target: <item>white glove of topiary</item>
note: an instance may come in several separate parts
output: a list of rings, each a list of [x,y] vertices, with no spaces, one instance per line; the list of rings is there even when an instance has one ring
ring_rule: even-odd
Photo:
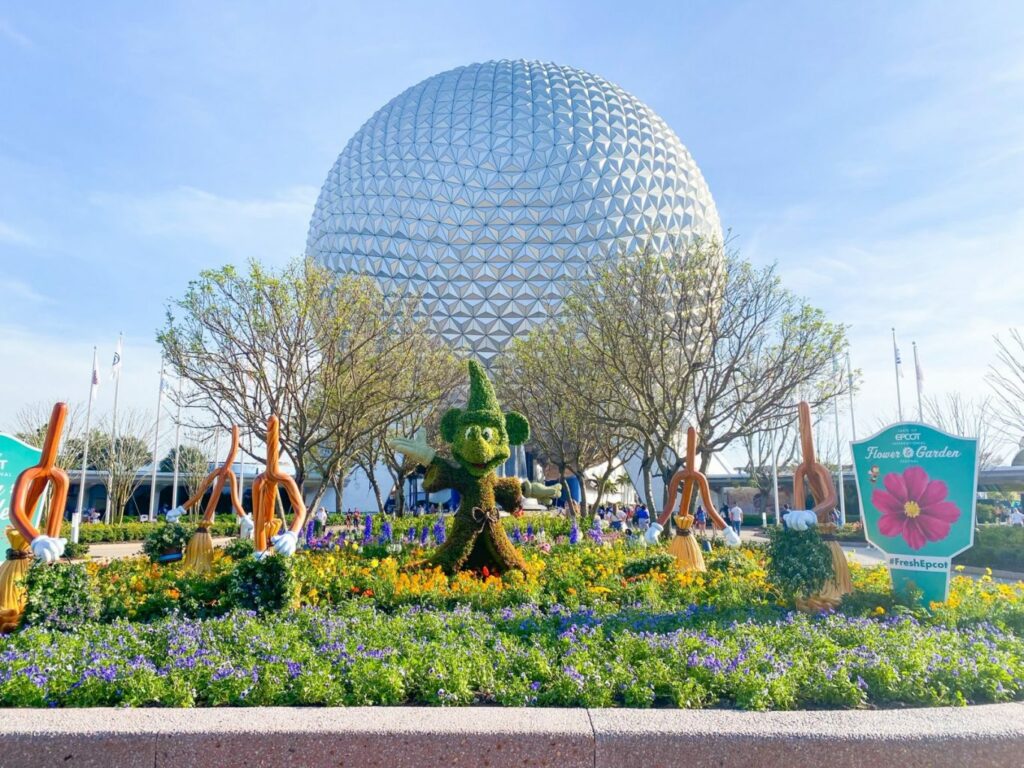
[[[169,523],[175,523],[187,512],[182,506],[178,506],[166,513],[166,521]]]
[[[31,546],[34,555],[39,562],[50,563],[56,562],[63,556],[67,540],[64,538],[55,538],[43,535],[39,535],[32,541]]]
[[[437,452],[426,443],[425,430],[420,429],[412,439],[400,438],[394,438],[389,441],[394,450],[402,453],[407,458],[423,466],[429,465],[435,456]]]
[[[664,528],[661,524],[654,522],[649,526],[644,535],[646,542],[651,545],[657,544],[660,535]]]
[[[807,510],[793,510],[784,515],[784,519],[789,529],[797,531],[804,531],[817,524],[817,516],[813,511]]]
[[[273,537],[271,542],[277,554],[287,557],[293,555],[296,550],[298,542],[298,537],[293,531],[286,531]]]
[[[252,539],[254,531],[254,522],[251,514],[247,513],[243,517],[239,518],[240,524],[240,528],[239,537],[242,539]]]
[[[741,546],[741,538],[732,527],[726,527],[723,531],[724,544],[729,547],[735,548]]]

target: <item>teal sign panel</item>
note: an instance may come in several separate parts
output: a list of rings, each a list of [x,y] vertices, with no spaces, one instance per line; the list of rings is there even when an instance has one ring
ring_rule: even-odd
[[[39,463],[41,455],[41,450],[33,447],[14,437],[4,434],[0,434],[0,541],[3,541],[2,532],[10,520],[10,505],[14,486],[18,476],[23,471]],[[42,507],[42,499],[32,515],[33,524],[38,528]]]
[[[925,602],[944,602],[948,596],[952,557],[972,546],[974,542],[978,465],[977,440],[949,434],[920,423],[906,422],[893,425],[866,439],[852,443],[855,476],[867,540],[885,554],[895,590],[903,590],[911,583],[921,590]]]

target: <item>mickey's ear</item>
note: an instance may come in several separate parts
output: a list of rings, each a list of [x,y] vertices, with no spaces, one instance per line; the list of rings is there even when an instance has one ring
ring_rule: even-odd
[[[530,432],[528,421],[524,416],[516,412],[507,412],[505,416],[506,431],[508,435],[510,444],[515,445],[524,444],[529,440]]]
[[[459,421],[462,414],[461,408],[451,408],[443,416],[440,423],[439,428],[442,438],[448,443],[454,443],[457,432]]]

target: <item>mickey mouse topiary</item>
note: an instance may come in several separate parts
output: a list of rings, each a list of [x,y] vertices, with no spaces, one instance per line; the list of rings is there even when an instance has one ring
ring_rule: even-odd
[[[428,564],[438,565],[447,573],[486,568],[493,574],[526,567],[522,556],[509,539],[499,519],[498,504],[508,511],[518,510],[524,495],[550,501],[558,492],[557,488],[512,478],[499,478],[494,471],[510,458],[510,445],[522,444],[529,439],[529,426],[525,417],[515,412],[503,413],[490,382],[480,363],[469,361],[470,394],[466,409],[454,408],[445,413],[440,424],[441,437],[451,446],[452,460],[441,457],[422,440],[396,439],[391,442],[397,450],[427,468],[423,484],[428,493],[453,488],[460,494],[461,504],[447,539],[428,560]]]

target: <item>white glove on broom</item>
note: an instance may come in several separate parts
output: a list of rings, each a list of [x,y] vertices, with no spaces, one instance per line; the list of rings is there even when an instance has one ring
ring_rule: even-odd
[[[44,535],[38,535],[31,543],[31,548],[34,555],[38,562],[51,563],[58,561],[63,556],[67,539],[63,538],[55,538]]]
[[[789,529],[797,531],[805,531],[817,524],[817,517],[814,512],[807,510],[792,510],[784,515],[784,519]]]
[[[293,555],[296,550],[298,542],[297,534],[289,530],[287,530],[275,536],[270,540],[277,554],[287,557]]]
[[[659,537],[664,528],[662,525],[656,522],[652,522],[644,534],[644,538],[649,545],[655,545],[658,543]]]
[[[166,513],[166,521],[169,523],[175,523],[187,512],[182,506],[178,506]]]
[[[243,539],[252,539],[254,531],[254,521],[250,512],[239,518],[240,526],[239,538]]]
[[[723,531],[723,537],[725,545],[732,548],[739,547],[741,544],[741,538],[732,527],[727,526]]]

